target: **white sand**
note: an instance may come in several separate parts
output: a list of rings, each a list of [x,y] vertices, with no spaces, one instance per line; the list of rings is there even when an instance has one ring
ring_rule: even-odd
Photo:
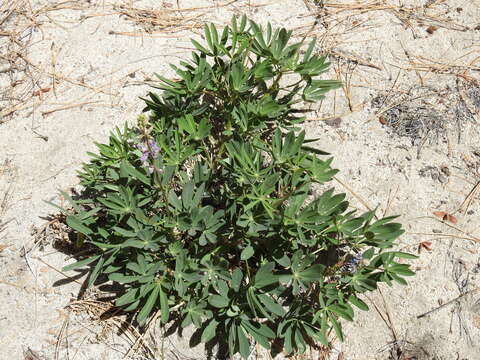
[[[326,101],[314,108],[310,118],[328,119],[307,122],[308,136],[321,138],[317,146],[334,154],[336,167],[341,170],[337,178],[349,188],[337,182],[331,184],[347,194],[358,209],[379,207],[379,214],[398,214],[407,231],[398,248],[415,253],[421,241],[431,242],[431,251],[423,250],[414,266],[418,274],[405,286],[383,287],[365,298],[372,311],[358,312],[354,324],[345,324],[346,340],[329,358],[354,360],[367,359],[480,359],[478,344],[480,332],[479,292],[417,320],[416,316],[479,286],[480,207],[478,199],[463,203],[480,179],[480,138],[479,134],[480,88],[468,79],[480,79],[480,14],[480,1],[404,1],[401,8],[398,1],[327,1],[324,9],[300,0],[238,1],[222,8],[220,1],[178,1],[180,8],[208,6],[195,11],[162,14],[161,9],[176,9],[176,1],[120,1],[82,0],[69,2],[8,0],[0,9],[18,8],[0,27],[0,114],[12,113],[0,119],[0,200],[10,190],[0,221],[11,220],[0,234],[0,245],[11,245],[0,253],[0,359],[28,359],[21,354],[29,349],[46,359],[122,359],[131,344],[126,335],[115,335],[114,322],[90,322],[86,313],[75,313],[63,308],[79,293],[78,282],[55,286],[66,277],[55,270],[65,265],[66,256],[48,246],[42,251],[37,247],[22,258],[22,250],[33,248],[32,226],[40,227],[46,223],[43,217],[55,211],[42,200],[58,200],[58,190],[67,190],[77,184],[75,173],[97,141],[104,141],[112,127],[134,120],[143,107],[138,97],[146,94],[153,72],[173,76],[167,64],[177,62],[191,51],[189,36],[199,36],[203,22],[213,21],[220,26],[229,21],[232,13],[246,13],[258,22],[286,26],[300,36],[311,29],[314,11],[320,13],[319,22],[307,36],[317,35],[323,48],[344,58],[333,58],[330,77],[340,76],[349,89],[328,94]],[[399,136],[383,122],[393,119],[394,111],[384,111],[401,103],[397,114],[404,125],[411,118],[416,129],[421,121],[431,127],[427,141],[421,132],[417,140]],[[201,348],[189,349],[187,337],[180,341],[175,335],[165,339],[166,359],[206,358]],[[154,24],[136,25],[133,18],[119,14],[131,8],[157,10]],[[444,224],[432,214],[435,210],[453,213],[459,222]],[[384,112],[381,118],[371,100],[382,94],[388,97],[375,102]],[[403,355],[389,358],[395,341]],[[6,34],[23,30],[13,37],[20,43],[14,45]],[[38,96],[32,94],[42,88],[52,89]],[[136,12],[137,19],[144,20],[147,13]],[[142,359],[132,351],[130,359]],[[19,50],[24,59],[13,53]]]

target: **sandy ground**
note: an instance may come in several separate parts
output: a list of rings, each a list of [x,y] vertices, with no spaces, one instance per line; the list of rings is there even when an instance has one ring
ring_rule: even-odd
[[[83,278],[81,274],[62,274],[60,268],[72,259],[52,247],[52,239],[61,239],[66,230],[59,221],[45,219],[55,212],[44,200],[61,201],[57,192],[76,186],[76,171],[94,147],[93,141],[104,141],[113,127],[134,120],[143,107],[138,98],[147,92],[154,72],[172,76],[168,63],[176,63],[191,52],[190,36],[199,38],[204,21],[224,25],[233,14],[245,13],[260,23],[270,22],[294,30],[295,35],[319,38],[319,51],[332,53],[331,78],[343,79],[345,85],[312,109],[306,128],[310,137],[320,137],[319,147],[332,153],[340,173],[333,185],[348,196],[359,210],[378,207],[379,214],[398,214],[407,231],[398,248],[421,255],[414,265],[418,275],[406,286],[383,287],[364,298],[372,311],[358,313],[354,323],[346,324],[346,343],[338,343],[324,359],[415,359],[480,360],[480,274],[480,208],[478,198],[480,183],[480,8],[479,0],[378,1],[374,0],[302,1],[198,1],[6,0],[0,6],[0,359],[206,359],[202,347],[189,348],[189,335],[162,337],[162,330],[153,325],[142,339],[133,327],[122,325],[122,317],[106,316],[110,305],[94,300],[103,295],[88,290],[81,301],[77,300]],[[297,359],[318,359],[318,355],[308,354]]]

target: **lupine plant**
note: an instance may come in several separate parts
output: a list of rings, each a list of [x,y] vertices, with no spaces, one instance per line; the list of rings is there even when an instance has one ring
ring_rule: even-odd
[[[369,310],[359,294],[374,290],[379,282],[407,284],[403,277],[414,274],[399,258],[415,258],[411,254],[390,250],[403,231],[393,217],[377,218],[373,211],[359,214],[351,210],[344,194],[338,194],[324,185],[338,172],[331,167],[332,159],[311,144],[320,139],[308,139],[300,126],[304,121],[302,105],[323,99],[325,93],[340,86],[339,81],[319,79],[329,66],[326,57],[314,54],[315,41],[290,43],[291,32],[284,29],[263,28],[243,16],[219,33],[214,25],[205,26],[205,44],[192,40],[195,49],[191,59],[172,67],[178,77],[172,80],[158,75],[160,94],[150,93],[144,100],[146,106],[137,123],[114,131],[107,144],[98,144],[98,151],[79,173],[83,190],[80,200],[72,200],[72,209],[67,211],[67,224],[77,232],[79,242],[90,244],[95,252],[66,267],[65,271],[90,266],[88,286],[110,281],[123,285],[124,293],[116,299],[116,305],[133,314],[140,327],[156,312],[164,324],[175,319],[183,329],[193,324],[199,331],[202,341],[210,343],[225,342],[232,356],[237,353],[246,359],[255,342],[268,349],[274,341],[281,343],[285,353],[303,353],[310,344],[327,344],[333,333],[343,340],[340,319],[353,320],[355,308]]]

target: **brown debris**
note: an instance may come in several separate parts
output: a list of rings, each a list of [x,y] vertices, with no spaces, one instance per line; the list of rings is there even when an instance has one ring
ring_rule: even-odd
[[[427,26],[426,32],[430,34],[433,34],[437,29],[438,31],[438,27],[433,25],[432,25],[428,27]]]
[[[436,211],[432,213],[437,217],[438,217],[442,219],[442,221],[446,221],[451,223],[456,224],[458,221],[456,217],[446,212],[442,211]]]
[[[419,255],[423,249],[427,250],[428,251],[432,251],[431,245],[432,247],[432,242],[430,241],[421,241],[418,246],[418,251]]]

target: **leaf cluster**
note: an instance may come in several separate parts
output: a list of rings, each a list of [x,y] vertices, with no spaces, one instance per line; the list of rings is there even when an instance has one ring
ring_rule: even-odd
[[[178,77],[172,80],[158,75],[160,95],[152,92],[144,99],[146,106],[136,125],[116,130],[83,167],[80,177],[84,190],[81,202],[72,200],[74,210],[67,213],[67,224],[79,233],[79,239],[95,246],[97,253],[67,266],[64,271],[90,265],[89,285],[111,280],[123,285],[126,292],[115,301],[127,311],[134,311],[138,323],[143,324],[158,310],[164,323],[176,318],[183,328],[192,324],[199,329],[203,342],[226,341],[231,354],[239,353],[246,359],[254,341],[268,349],[274,340],[283,341],[285,353],[301,353],[313,342],[327,344],[331,328],[342,339],[340,319],[352,321],[355,307],[368,310],[358,294],[374,290],[379,282],[406,284],[404,277],[414,274],[399,258],[414,258],[409,254],[388,250],[403,232],[392,216],[377,220],[373,212],[358,214],[350,210],[344,194],[335,194],[332,188],[317,195],[320,185],[330,181],[337,171],[331,167],[332,159],[310,145],[315,139],[308,140],[299,126],[305,120],[297,104],[321,100],[325,93],[340,86],[337,81],[319,79],[329,66],[326,57],[314,54],[315,40],[306,46],[302,43],[290,43],[291,31],[261,26],[243,16],[220,32],[213,24],[205,26],[205,44],[192,40],[195,47],[191,60],[172,67]]]

